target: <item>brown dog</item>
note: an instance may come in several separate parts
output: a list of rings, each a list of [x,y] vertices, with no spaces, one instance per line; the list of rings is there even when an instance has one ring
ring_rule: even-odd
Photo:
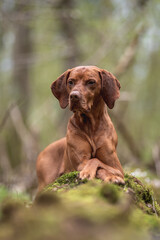
[[[76,170],[80,172],[80,178],[84,179],[85,178],[92,179],[96,177],[108,182],[119,183],[124,184],[124,177],[122,168],[116,153],[117,139],[117,135],[113,125],[107,112],[106,104],[110,109],[114,107],[115,100],[119,97],[120,83],[111,73],[94,66],[80,66],[66,71],[55,81],[51,85],[52,92],[59,101],[61,107],[65,109],[69,103],[70,110],[74,113],[70,119],[68,125],[66,137],[49,145],[40,154],[37,161],[37,173],[39,185],[38,188],[39,191],[46,185],[54,181],[58,177],[64,173]]]

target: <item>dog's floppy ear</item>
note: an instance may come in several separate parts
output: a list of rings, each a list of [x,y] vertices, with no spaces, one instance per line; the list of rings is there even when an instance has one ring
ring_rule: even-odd
[[[66,108],[68,104],[68,101],[69,95],[67,91],[66,84],[66,82],[69,76],[71,70],[70,69],[65,72],[59,77],[51,84],[51,89],[53,94],[59,101],[61,108]]]
[[[103,99],[109,108],[112,109],[114,106],[116,99],[118,99],[120,95],[120,91],[121,86],[119,82],[114,75],[107,71],[102,69],[100,72],[101,80],[102,81],[101,94],[103,98]]]

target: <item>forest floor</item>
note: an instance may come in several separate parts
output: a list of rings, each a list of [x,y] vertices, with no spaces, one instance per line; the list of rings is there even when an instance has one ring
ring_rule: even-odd
[[[88,239],[97,240],[109,239],[114,240],[139,240],[143,239],[147,240],[151,239],[156,240],[160,239],[160,208],[152,189],[138,179],[131,175],[125,173],[125,186],[120,186],[113,184],[106,184],[97,179],[92,181],[80,180],[78,172],[74,172],[64,175],[59,178],[53,183],[47,186],[34,202],[30,202],[26,197],[18,197],[14,194],[9,193],[2,186],[0,189],[0,239],[3,240],[47,240],[54,239],[61,240],[65,239],[90,240]]]

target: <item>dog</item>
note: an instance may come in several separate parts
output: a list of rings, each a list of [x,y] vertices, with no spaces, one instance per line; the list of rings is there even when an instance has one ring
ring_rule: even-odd
[[[120,84],[114,75],[106,70],[93,66],[79,66],[66,71],[55,81],[51,85],[51,89],[53,94],[59,101],[61,108],[65,109],[68,105],[73,114],[68,123],[67,132],[66,137],[52,143],[43,150],[38,157],[36,166],[38,179],[38,191],[40,191],[47,185],[63,174],[72,171],[80,171],[79,176],[82,179],[86,178],[90,180],[96,177],[106,182],[110,182],[120,184],[124,184],[124,173],[116,152],[117,142],[117,135],[115,129],[107,111],[106,104],[111,110],[114,106],[115,102],[120,96]]]

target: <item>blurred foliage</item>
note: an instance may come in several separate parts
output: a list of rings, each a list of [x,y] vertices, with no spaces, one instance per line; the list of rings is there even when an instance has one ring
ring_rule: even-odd
[[[5,186],[1,185],[3,186],[0,186],[0,203],[1,203],[5,200],[11,198],[15,200],[20,200],[28,203],[30,200],[30,199],[29,195],[22,193],[24,194],[20,193],[12,192],[8,191],[8,190]]]
[[[108,70],[116,74],[116,69],[124,54],[141,28],[143,29],[138,36],[134,53],[130,63],[121,75],[117,74],[121,83],[121,97],[112,112],[117,115],[113,120],[119,137],[118,154],[123,165],[140,165],[151,169],[160,174],[155,162],[160,161],[160,150],[158,156],[153,154],[156,145],[160,149],[160,129],[159,125],[160,119],[160,96],[159,92],[160,86],[159,75],[160,55],[160,2],[156,0],[150,1],[144,0],[124,1],[116,0],[112,1],[102,0],[69,0],[65,1],[51,0],[39,1],[1,0],[0,5],[0,103],[0,140],[4,146],[0,148],[2,163],[7,159],[15,175],[20,172],[23,177],[31,158],[33,163],[32,168],[33,169],[38,152],[53,141],[65,135],[67,120],[69,115],[68,110],[60,110],[59,102],[51,95],[50,85],[59,75],[69,67],[73,67],[77,65],[95,65]],[[33,137],[38,146],[31,150],[36,153],[28,159],[26,147],[14,126],[9,110],[14,102],[18,105],[23,118],[17,122],[18,127],[23,121],[27,130]],[[123,134],[117,123],[118,119],[122,121],[140,154],[138,159],[128,147],[128,141]],[[5,176],[9,168],[1,163],[0,167],[4,177],[0,180],[6,184],[13,182]],[[15,73],[19,72],[23,69],[19,82],[24,92],[28,89],[29,93],[22,93],[15,83]],[[28,51],[23,51],[23,43],[25,46],[25,38],[29,35],[31,47]],[[19,28],[25,29],[23,38],[17,37]],[[15,47],[18,40],[21,44],[22,48],[18,50]],[[33,175],[28,171],[25,178]],[[25,73],[27,78],[23,80]],[[23,86],[27,82],[27,88]]]

